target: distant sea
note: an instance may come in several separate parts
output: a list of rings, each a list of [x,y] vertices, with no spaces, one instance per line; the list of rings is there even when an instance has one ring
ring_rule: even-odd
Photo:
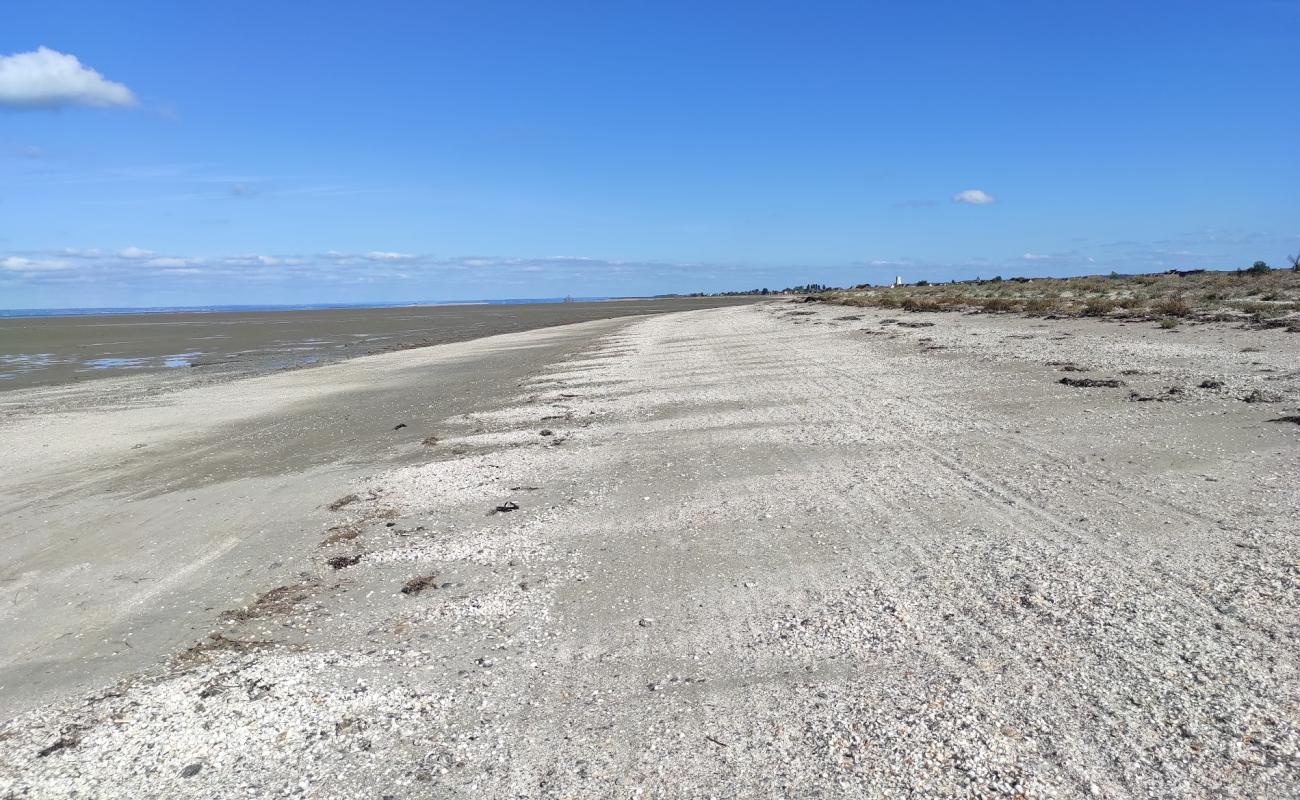
[[[576,302],[597,302],[628,298],[598,297],[553,298],[524,298],[469,301],[405,302],[383,303],[332,303],[293,305],[225,305],[125,308],[63,308],[41,309],[0,309],[0,318],[155,314],[166,313],[260,312],[368,308],[389,308],[474,305],[507,305]]]

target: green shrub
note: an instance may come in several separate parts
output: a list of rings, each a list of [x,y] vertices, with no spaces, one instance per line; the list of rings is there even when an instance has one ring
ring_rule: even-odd
[[[1180,296],[1166,298],[1158,303],[1157,303],[1154,309],[1156,313],[1166,317],[1186,317],[1191,313],[1192,309],[1185,299]]]
[[[1260,318],[1273,318],[1284,314],[1291,310],[1288,306],[1293,304],[1278,304],[1254,301],[1234,301],[1229,305]]]
[[[1001,297],[982,299],[979,304],[985,312],[998,313],[1013,311],[1016,307],[1016,303],[1009,299]]]
[[[1083,312],[1084,316],[1106,316],[1113,312],[1116,306],[1115,302],[1109,299],[1103,298],[1091,298],[1086,303]]]
[[[1056,313],[1061,310],[1061,304],[1056,298],[1040,298],[1031,299],[1024,304],[1024,313],[1032,315],[1046,315]]]
[[[904,310],[912,312],[925,311],[938,311],[942,308],[939,303],[929,299],[909,297],[902,301],[901,305]]]

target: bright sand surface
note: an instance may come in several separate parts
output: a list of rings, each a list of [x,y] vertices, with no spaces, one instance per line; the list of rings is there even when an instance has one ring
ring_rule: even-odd
[[[335,365],[150,394],[142,377],[85,396],[58,392],[6,419],[4,637],[0,796],[190,797],[901,796],[1292,796],[1300,779],[1296,640],[1300,639],[1299,335],[1215,323],[1179,326],[985,315],[883,313],[805,304],[773,303],[576,325],[360,358]],[[1063,385],[1084,378],[1120,385]]]

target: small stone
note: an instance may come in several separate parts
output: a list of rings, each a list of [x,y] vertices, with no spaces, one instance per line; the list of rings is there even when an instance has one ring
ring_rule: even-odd
[[[638,622],[638,626],[645,628],[651,627],[655,624],[655,620],[651,618],[641,618]]]
[[[187,778],[193,777],[201,771],[202,767],[201,763],[196,762],[188,765],[181,770],[180,777]]]

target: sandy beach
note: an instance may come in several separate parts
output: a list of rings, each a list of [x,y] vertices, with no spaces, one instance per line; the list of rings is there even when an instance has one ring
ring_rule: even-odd
[[[996,314],[908,313],[784,301],[575,323],[351,358],[307,369],[175,382],[162,373],[26,388],[5,393],[0,654],[0,797],[1134,797],[1287,797],[1300,787],[1300,407],[1300,335],[1224,322],[1177,326]]]

